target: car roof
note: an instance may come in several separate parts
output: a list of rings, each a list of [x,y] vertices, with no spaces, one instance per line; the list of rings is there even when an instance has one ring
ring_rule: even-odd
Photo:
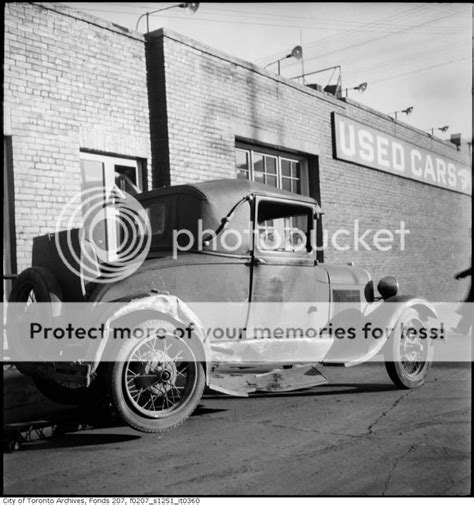
[[[236,179],[216,179],[216,180],[165,187],[149,191],[135,196],[140,200],[146,200],[157,197],[175,194],[190,194],[200,199],[212,202],[217,200],[231,202],[235,203],[249,195],[258,195],[268,197],[275,197],[302,203],[314,204],[319,208],[318,202],[310,197],[275,188],[265,184],[246,180]]]

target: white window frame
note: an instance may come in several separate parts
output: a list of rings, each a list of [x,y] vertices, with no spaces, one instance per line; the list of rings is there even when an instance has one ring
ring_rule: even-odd
[[[103,186],[107,189],[112,188],[115,184],[115,165],[119,165],[129,167],[135,169],[135,178],[137,187],[142,191],[142,175],[140,169],[138,160],[85,152],[80,151],[80,161],[85,160],[98,162],[103,164],[103,172],[102,176],[103,182]],[[113,226],[114,208],[107,204],[104,209],[106,224],[106,237],[108,261],[112,262],[118,260],[118,240],[116,228]]]
[[[271,156],[277,158],[277,188],[282,190],[282,178],[281,161],[286,160],[299,163],[300,169],[300,185],[301,195],[309,196],[308,159],[303,156],[283,151],[279,151],[267,148],[252,145],[241,142],[236,142],[235,151],[243,151],[248,153],[249,165],[249,176],[251,181],[255,181],[254,168],[254,154],[257,154],[265,156]]]
[[[105,185],[106,187],[113,186],[115,182],[115,165],[120,165],[129,167],[135,169],[135,178],[137,187],[143,192],[143,185],[142,174],[137,159],[124,158],[106,155],[91,153],[80,151],[80,160],[86,160],[102,162],[104,165],[104,173]]]

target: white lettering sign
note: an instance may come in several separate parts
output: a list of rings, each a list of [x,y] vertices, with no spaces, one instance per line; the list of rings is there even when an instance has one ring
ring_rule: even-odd
[[[334,113],[335,151],[335,158],[402,176],[432,185],[470,195],[472,194],[472,179],[471,172],[467,166],[408,143],[400,140],[346,117]]]

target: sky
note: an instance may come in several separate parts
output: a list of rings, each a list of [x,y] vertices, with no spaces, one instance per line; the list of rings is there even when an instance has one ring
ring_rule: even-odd
[[[299,2],[245,3],[213,3],[200,3],[198,11],[191,15],[188,9],[174,8],[150,15],[150,31],[166,27],[229,54],[261,66],[269,65],[268,70],[277,73],[278,66],[272,62],[289,54],[297,44],[303,47],[303,59],[286,58],[281,63],[281,75],[290,78],[339,65],[341,69],[342,89],[347,89],[350,98],[382,112],[393,113],[413,106],[413,112],[409,115],[398,113],[398,119],[423,130],[432,131],[440,138],[449,139],[451,134],[461,133],[463,138],[471,140],[472,134],[472,5],[468,3],[397,3],[393,2],[349,3]],[[172,6],[179,3],[113,2],[104,3],[60,2],[66,5],[128,28],[135,30],[139,16],[144,13]],[[334,84],[338,74],[327,71],[305,76],[305,83]],[[364,93],[351,89],[363,82],[369,85]],[[146,32],[146,19],[141,19],[137,31]],[[450,126],[447,132],[438,131],[442,126]]]

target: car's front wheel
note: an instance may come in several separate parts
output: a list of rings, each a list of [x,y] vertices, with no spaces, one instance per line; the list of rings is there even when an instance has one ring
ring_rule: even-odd
[[[417,311],[413,309],[408,309],[402,315],[391,337],[386,344],[385,355],[385,363],[387,372],[394,384],[400,388],[407,389],[417,388],[423,384],[430,368],[433,354],[433,347],[430,339],[426,337],[425,326]]]
[[[192,343],[176,334],[175,327],[168,321],[156,319],[146,321],[136,326],[132,334],[136,334],[138,329],[143,338],[127,340],[121,347],[109,373],[109,381],[113,404],[124,421],[132,427],[138,430],[151,433],[164,431],[176,427],[189,417],[200,402],[205,384],[205,372]]]

